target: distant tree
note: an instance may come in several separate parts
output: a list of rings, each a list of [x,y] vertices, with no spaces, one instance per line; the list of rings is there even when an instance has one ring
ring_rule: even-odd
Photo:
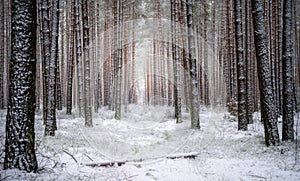
[[[118,39],[117,43],[118,47],[118,56],[116,70],[117,75],[116,76],[116,85],[115,104],[115,119],[121,120],[121,96],[122,90],[121,92],[122,85],[121,87],[122,79],[122,72],[123,54],[123,46],[122,48],[123,43],[122,38],[123,40],[123,0],[119,0],[118,5],[119,3],[119,10],[118,29]]]
[[[180,70],[179,51],[179,47],[178,32],[179,26],[178,11],[179,0],[171,0],[171,11],[172,21],[171,25],[172,37],[172,51],[173,63],[174,83],[174,98],[175,116],[177,124],[182,122],[181,101],[181,77]]]
[[[252,79],[252,61],[251,57],[252,53],[251,48],[252,48],[251,37],[251,28],[252,24],[251,17],[251,3],[250,1],[246,1],[245,8],[245,46],[245,60],[246,64],[245,68],[246,72],[246,111],[246,117],[248,124],[254,123],[253,122],[253,93],[252,89],[254,81]]]
[[[254,28],[255,51],[256,51],[257,64],[259,83],[260,90],[261,116],[265,131],[265,142],[267,146],[272,145],[279,145],[279,137],[277,123],[276,112],[276,108],[274,99],[272,95],[272,87],[270,67],[270,63],[268,51],[268,45],[267,40],[265,23],[263,11],[263,0],[251,0],[252,4],[252,13]]]
[[[294,127],[293,129],[294,123],[294,75],[293,68],[294,70],[293,58],[293,54],[292,31],[293,33],[292,19],[293,5],[292,0],[283,0],[283,31],[282,57],[283,89],[283,121],[282,136],[282,140],[294,140]]]
[[[68,23],[67,30],[67,39],[69,47],[66,48],[68,48],[67,67],[67,84],[66,103],[66,114],[70,115],[72,114],[73,98],[72,93],[73,95],[73,86],[74,68],[74,64],[75,60],[74,51],[75,46],[74,43],[74,33],[75,15],[74,0],[70,0],[72,1],[68,3],[67,7],[67,9],[68,7],[70,12],[67,11],[67,13],[70,13],[69,19],[67,15],[67,19]]]
[[[36,0],[27,1],[19,0],[14,0],[12,3],[12,25],[11,38],[12,46],[10,66],[10,70],[9,97],[6,124],[5,156],[4,161],[4,169],[10,169],[17,168],[21,170],[25,170],[28,172],[37,171],[38,166],[35,151],[34,115],[35,111],[35,90],[36,56]]]
[[[83,64],[82,59],[82,38],[81,40],[82,35],[81,28],[80,9],[80,0],[75,0],[75,20],[76,44],[76,52],[77,68],[77,72],[78,90],[78,98],[79,105],[78,103],[79,116],[83,118],[84,106],[83,85],[83,73],[82,68]]]

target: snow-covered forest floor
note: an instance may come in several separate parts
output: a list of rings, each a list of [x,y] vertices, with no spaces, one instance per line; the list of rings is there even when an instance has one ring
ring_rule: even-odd
[[[127,111],[122,113],[122,120],[113,119],[114,113],[104,108],[94,115],[94,128],[85,128],[83,119],[65,115],[65,112],[58,112],[57,118],[58,130],[55,137],[43,137],[44,128],[41,115],[36,115],[36,150],[39,166],[39,173],[28,173],[15,170],[3,170],[5,130],[5,111],[0,112],[0,141],[1,145],[0,156],[0,163],[1,171],[0,180],[140,180],[144,181],[151,180],[270,180],[300,180],[300,149],[296,150],[296,143],[285,143],[277,147],[266,147],[264,143],[263,128],[256,113],[255,115],[254,124],[249,125],[249,132],[237,131],[237,122],[225,114],[225,109],[221,108],[210,109],[206,108],[201,109],[200,119],[201,130],[190,130],[189,114],[184,111],[183,116],[184,123],[176,124],[172,116],[173,109],[168,107],[146,107],[134,105],[127,106]],[[91,167],[86,164],[111,162],[114,161],[127,161],[123,166],[101,167]],[[188,153],[198,154],[196,158],[187,158],[169,159],[168,156],[184,155]]]

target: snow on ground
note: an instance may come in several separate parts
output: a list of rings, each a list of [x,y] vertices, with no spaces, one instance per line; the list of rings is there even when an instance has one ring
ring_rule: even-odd
[[[123,109],[122,120],[114,120],[113,112],[104,108],[94,115],[94,128],[85,128],[83,119],[65,115],[64,111],[58,113],[58,130],[55,137],[43,137],[42,116],[36,115],[36,150],[39,166],[38,173],[28,173],[17,170],[0,170],[0,180],[140,180],[144,181],[159,180],[250,180],[300,180],[300,149],[296,150],[295,143],[285,143],[277,147],[268,147],[264,146],[263,127],[258,119],[259,115],[255,114],[255,123],[249,126],[249,131],[237,131],[237,122],[227,117],[223,108],[207,109],[202,107],[200,116],[201,130],[194,130],[190,129],[189,113],[183,112],[183,124],[176,124],[172,116],[172,108],[159,106],[151,107],[131,105]],[[3,168],[5,129],[5,114],[3,110],[0,114],[0,137],[1,151],[0,167]],[[107,167],[91,167],[86,164],[111,162],[112,161],[126,161],[126,165]],[[199,154],[195,159],[189,158],[168,159],[167,156],[185,155],[189,153]]]

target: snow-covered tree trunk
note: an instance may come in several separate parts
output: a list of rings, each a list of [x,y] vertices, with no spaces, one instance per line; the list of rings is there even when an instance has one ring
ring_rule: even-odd
[[[177,124],[182,122],[181,103],[181,93],[180,70],[179,51],[178,30],[179,26],[178,11],[178,4],[179,4],[178,0],[171,0],[172,23],[171,27],[172,35],[172,51],[173,63],[174,83],[174,98],[175,116]]]
[[[83,63],[82,61],[82,57],[81,36],[82,38],[81,30],[80,11],[80,4],[79,0],[75,0],[75,22],[76,40],[76,52],[77,68],[78,94],[78,102],[79,102],[78,106],[79,116],[82,117],[83,117],[84,110],[83,86],[83,78],[82,74],[83,72],[82,67]]]
[[[245,64],[244,62],[244,58],[243,37],[242,16],[242,9],[241,0],[234,0],[235,20],[235,39],[236,39],[235,43],[236,49],[235,47],[236,52],[237,66],[237,73],[238,79],[237,78],[238,87],[237,85],[238,93],[238,130],[247,130],[246,107],[246,79],[244,71]]]
[[[292,33],[293,29],[292,28],[292,0],[283,0],[283,31],[282,57],[283,89],[283,121],[282,136],[282,140],[294,140],[294,128],[293,130],[294,122],[294,79],[293,70],[294,66],[293,61],[293,52]]]
[[[279,145],[279,137],[277,123],[275,102],[272,95],[272,87],[270,67],[270,63],[268,51],[268,44],[267,40],[265,22],[263,12],[263,0],[251,0],[252,4],[252,15],[254,27],[254,31],[255,49],[256,53],[258,74],[260,91],[261,102],[261,115],[262,121],[264,125],[265,131],[265,141],[267,146],[272,145]]]
[[[117,68],[116,74],[117,72],[116,79],[116,91],[115,114],[115,119],[120,120],[121,118],[121,92],[122,74],[122,70],[123,52],[122,42],[123,34],[123,0],[119,0],[119,10],[118,29],[118,58],[117,65],[116,70]]]
[[[186,4],[187,16],[188,36],[188,44],[190,71],[189,69],[190,75],[191,90],[190,99],[190,107],[191,123],[191,127],[196,129],[200,129],[199,116],[199,101],[198,94],[199,90],[198,90],[197,69],[197,63],[195,49],[194,25],[193,16],[193,11],[192,0],[187,0]]]
[[[82,18],[83,26],[83,40],[84,60],[84,110],[85,126],[87,127],[91,127],[93,126],[92,119],[92,110],[91,95],[91,91],[90,80],[91,82],[90,73],[90,67],[89,40],[89,30],[90,24],[89,26],[88,7],[88,0],[84,0],[82,3],[82,10],[83,14]]]
[[[38,167],[35,151],[34,115],[35,111],[35,90],[36,56],[36,0],[29,1],[15,0],[12,3],[12,26],[11,37],[12,49],[11,53],[10,70],[9,96],[6,123],[5,157],[4,160],[4,169],[10,169],[17,168],[21,170],[25,170],[28,172],[37,171]]]
[[[54,136],[56,128],[56,119],[55,115],[56,110],[55,101],[56,70],[57,56],[57,47],[58,25],[58,2],[54,1],[54,6],[52,7],[53,11],[52,14],[53,18],[52,25],[52,31],[50,31],[50,19],[49,14],[50,4],[49,0],[43,0],[41,5],[42,13],[42,34],[44,42],[43,43],[44,65],[45,69],[44,76],[44,84],[45,92],[44,90],[45,95],[43,95],[45,101],[43,106],[44,114],[45,131],[44,134],[46,136]]]
[[[45,135],[48,136],[54,136],[55,134],[55,130],[57,129],[56,122],[56,71],[58,60],[58,42],[59,20],[59,1],[57,0],[52,0],[52,17],[51,40],[50,61],[48,64],[48,85],[46,85],[47,91],[47,109],[45,129]]]
[[[67,21],[69,21],[67,28],[68,29],[67,31],[68,37],[67,39],[69,47],[67,47],[68,51],[67,67],[67,80],[66,107],[66,114],[70,115],[72,114],[73,98],[72,92],[73,88],[73,84],[74,64],[74,40],[74,23],[75,19],[74,4],[74,0],[72,0],[69,4],[70,15],[68,19],[67,17]]]
[[[246,114],[247,123],[249,124],[253,123],[253,119],[252,116],[253,112],[252,85],[253,82],[251,76],[252,71],[251,66],[251,42],[250,26],[252,25],[251,21],[250,17],[251,19],[250,13],[251,15],[251,5],[250,1],[247,1],[245,5],[245,39],[246,45],[245,49],[245,53],[246,69],[245,67],[246,73]]]
[[[43,112],[44,124],[46,124],[47,116],[48,110],[47,112],[48,104],[47,106],[48,100],[47,102],[48,94],[47,90],[48,90],[47,86],[49,85],[49,77],[50,61],[50,57],[51,49],[50,51],[51,46],[50,27],[50,18],[49,14],[50,8],[50,4],[48,0],[42,0],[41,3],[41,11],[42,27],[43,53],[43,71],[44,69],[43,76]]]
[[[4,43],[5,29],[5,23],[4,6],[4,2],[3,0],[0,4],[0,109],[4,109],[4,47],[5,41]]]

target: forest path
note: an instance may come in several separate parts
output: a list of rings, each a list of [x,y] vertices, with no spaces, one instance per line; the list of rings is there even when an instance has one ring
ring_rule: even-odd
[[[111,118],[113,117],[113,112],[100,112],[98,117],[94,118],[94,127],[90,128],[80,128],[85,138],[90,145],[101,154],[110,160],[135,160],[139,159],[148,160],[153,160],[163,158],[169,155],[180,153],[201,152],[209,146],[207,145],[214,145],[216,137],[221,136],[224,123],[223,115],[225,114],[224,109],[203,110],[200,115],[201,129],[199,130],[190,129],[189,113],[185,112],[183,114],[183,118],[184,122],[180,124],[176,124],[171,114],[172,108],[159,106],[151,107],[145,107],[133,106],[128,108],[127,112],[122,114],[125,116],[120,120],[111,119],[107,119],[106,115]]]

